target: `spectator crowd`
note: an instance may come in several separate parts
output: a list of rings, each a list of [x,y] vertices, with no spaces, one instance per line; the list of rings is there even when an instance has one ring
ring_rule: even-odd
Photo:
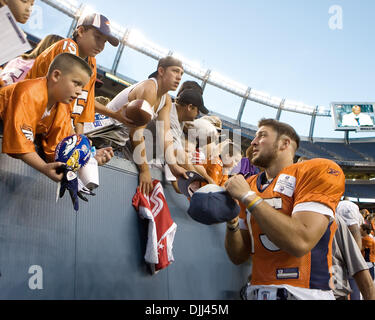
[[[92,194],[89,185],[83,183],[82,172],[78,171],[79,185],[71,184],[64,163],[55,158],[56,147],[65,138],[74,135],[87,135],[95,149],[91,155],[99,166],[109,163],[116,152],[137,165],[139,172],[139,193],[149,195],[155,187],[151,174],[151,167],[161,168],[177,193],[186,195],[190,205],[189,211],[196,216],[205,215],[202,223],[210,224],[219,222],[217,210],[228,210],[228,201],[237,214],[226,219],[225,248],[229,258],[235,264],[242,264],[251,257],[253,262],[249,280],[241,292],[243,299],[295,300],[300,299],[375,299],[374,274],[375,252],[375,214],[366,209],[360,210],[355,203],[343,199],[345,191],[345,177],[341,168],[331,160],[302,158],[294,164],[300,141],[299,136],[290,125],[271,119],[261,119],[254,140],[242,151],[243,146],[225,133],[221,119],[210,114],[204,103],[202,87],[195,81],[182,81],[184,70],[182,62],[171,55],[158,60],[157,68],[145,79],[128,87],[112,99],[94,94],[97,79],[96,56],[102,52],[108,43],[116,48],[120,42],[111,32],[109,19],[100,14],[94,13],[80,18],[71,39],[49,34],[32,51],[9,61],[0,71],[0,118],[3,127],[2,152],[29,165],[55,182],[66,185],[75,204],[81,192]],[[19,23],[25,24],[35,1],[0,0],[0,6],[8,6]],[[126,112],[129,105],[138,100],[146,101],[151,107],[151,121],[143,125],[137,125],[136,120]],[[202,200],[197,204],[198,199],[210,199],[213,208],[206,208]],[[212,197],[216,193],[225,193],[226,197]],[[175,98],[169,94],[179,89]]]

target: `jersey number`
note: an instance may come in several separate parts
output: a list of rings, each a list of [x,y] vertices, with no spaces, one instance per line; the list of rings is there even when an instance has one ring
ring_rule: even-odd
[[[77,48],[75,44],[69,41],[65,41],[63,45],[63,51],[66,51],[68,48],[68,51],[72,54],[77,55]]]
[[[73,111],[73,114],[77,115],[81,115],[83,111],[85,106],[86,106],[88,97],[88,91],[82,91],[81,95],[76,99]]]

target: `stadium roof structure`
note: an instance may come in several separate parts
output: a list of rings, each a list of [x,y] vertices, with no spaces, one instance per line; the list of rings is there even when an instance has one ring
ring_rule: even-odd
[[[219,116],[223,122],[223,128],[228,130],[234,134],[240,130],[242,145],[245,149],[254,137],[257,127],[242,121],[247,102],[251,101],[266,106],[277,109],[276,119],[279,120],[283,111],[287,111],[307,115],[311,117],[309,136],[301,137],[301,146],[296,155],[311,158],[322,157],[334,160],[348,171],[356,173],[375,173],[375,138],[368,138],[350,139],[350,145],[348,134],[345,139],[333,138],[318,138],[314,137],[315,122],[317,117],[331,117],[331,110],[323,106],[310,106],[303,103],[294,101],[288,98],[280,98],[239,83],[223,76],[213,70],[206,69],[178,54],[168,49],[163,48],[147,39],[137,30],[124,28],[118,24],[111,22],[113,33],[121,40],[111,67],[107,68],[98,65],[98,79],[100,83],[97,93],[112,98],[126,87],[138,81],[129,78],[119,73],[117,69],[126,46],[156,60],[168,55],[174,56],[183,62],[185,73],[201,81],[203,89],[209,84],[243,99],[242,100],[236,120],[212,111],[211,114]],[[70,37],[75,29],[80,16],[94,12],[89,5],[79,3],[75,0],[40,0],[72,18],[72,22],[67,36]],[[359,202],[360,198],[375,198],[375,194],[369,197],[367,190],[374,185],[375,181],[366,182],[362,187],[358,187],[359,181],[354,181],[348,188]],[[30,41],[37,43],[39,39],[28,35]]]
[[[331,108],[326,106],[312,106],[302,102],[296,101],[288,97],[277,97],[247,85],[239,83],[220,74],[214,70],[204,68],[197,63],[186,58],[170,49],[164,48],[146,38],[142,33],[135,29],[123,27],[115,22],[111,22],[112,31],[120,40],[120,44],[110,69],[102,68],[106,72],[106,76],[110,77],[114,80],[120,82],[124,81],[130,83],[133,81],[123,76],[118,73],[118,69],[125,47],[128,47],[156,60],[158,60],[168,55],[174,56],[182,61],[185,73],[201,81],[203,90],[205,90],[207,83],[242,99],[236,119],[226,119],[233,125],[239,125],[243,128],[249,126],[242,121],[247,102],[251,101],[277,110],[276,119],[280,120],[282,113],[286,111],[306,115],[311,117],[308,139],[313,142],[315,125],[317,117],[327,117],[331,118]],[[89,14],[95,11],[86,3],[81,3],[77,0],[40,0],[72,18],[72,22],[67,37],[71,36],[76,26],[80,16]],[[349,143],[349,131],[346,131],[344,140]]]
[[[280,118],[282,111],[288,111],[308,115],[312,117],[311,126],[313,131],[314,121],[317,116],[322,117],[331,117],[331,111],[329,107],[321,106],[313,106],[284,97],[277,97],[267,93],[237,82],[224,76],[213,70],[201,67],[198,63],[192,61],[169,49],[163,48],[149,40],[141,33],[137,30],[133,29],[127,29],[116,23],[111,23],[113,32],[120,40],[120,44],[111,69],[112,74],[117,75],[117,70],[123,51],[126,46],[157,60],[168,55],[174,56],[183,62],[185,73],[197,79],[202,81],[202,88],[209,84],[228,92],[243,99],[236,120],[237,122],[241,122],[247,101],[252,101],[278,110],[276,118]],[[79,17],[93,12],[93,10],[88,4],[80,4],[75,0],[40,0],[53,7],[72,18],[72,22],[68,36],[70,36],[75,28]]]

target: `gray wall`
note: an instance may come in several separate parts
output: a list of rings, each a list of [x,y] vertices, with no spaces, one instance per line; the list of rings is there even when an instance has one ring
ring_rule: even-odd
[[[100,186],[96,197],[91,198],[88,204],[79,201],[81,207],[78,215],[73,211],[69,195],[55,204],[56,185],[38,172],[18,161],[0,154],[0,299],[184,299],[238,299],[241,286],[245,283],[250,267],[249,263],[239,267],[232,265],[225,253],[224,244],[225,225],[207,226],[195,222],[186,213],[188,202],[184,197],[175,193],[171,185],[164,185],[166,198],[173,218],[178,226],[173,247],[175,263],[151,277],[143,257],[145,249],[147,225],[138,216],[131,204],[137,185],[138,179],[133,165],[119,158],[112,159],[109,166],[100,168]],[[42,272],[42,289],[31,289],[34,277],[41,274],[28,269],[32,266],[40,266]],[[154,172],[154,176],[161,179],[160,172]]]

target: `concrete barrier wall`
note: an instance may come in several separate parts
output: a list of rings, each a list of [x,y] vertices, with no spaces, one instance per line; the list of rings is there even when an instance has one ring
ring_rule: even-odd
[[[147,225],[138,216],[131,204],[137,185],[138,179],[135,168],[132,164],[122,159],[114,158],[109,165],[100,168],[100,186],[95,197],[90,198],[89,204],[80,201],[79,213],[74,212],[68,194],[56,204],[55,201],[57,185],[38,172],[18,161],[0,154],[0,299],[184,299],[239,299],[239,290],[246,280],[250,267],[250,262],[239,267],[231,264],[225,253],[224,245],[225,225],[207,226],[195,222],[186,213],[188,203],[185,197],[176,194],[170,184],[164,184],[165,194],[172,216],[178,227],[175,238],[173,251],[175,262],[167,268],[152,276],[149,272],[143,258],[145,250]],[[162,176],[160,172],[154,171],[153,176],[159,180]]]

